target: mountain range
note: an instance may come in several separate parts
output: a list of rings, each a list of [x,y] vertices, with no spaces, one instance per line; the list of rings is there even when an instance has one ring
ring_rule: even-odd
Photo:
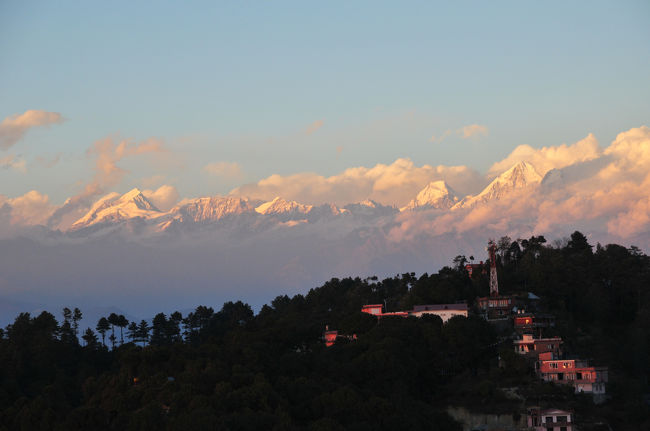
[[[428,184],[404,207],[399,209],[368,200],[339,207],[333,204],[313,205],[290,201],[278,197],[266,202],[247,199],[243,197],[225,196],[203,197],[184,200],[168,211],[160,211],[137,187],[122,195],[111,193],[96,201],[86,214],[73,223],[67,230],[74,233],[93,232],[106,228],[114,228],[121,225],[140,226],[140,231],[155,233],[207,225],[220,226],[239,224],[257,228],[281,224],[286,226],[330,220],[338,218],[369,219],[385,216],[392,216],[401,212],[425,210],[455,211],[504,199],[522,190],[537,187],[543,179],[529,162],[520,162],[495,178],[480,193],[459,198],[454,190],[445,181],[435,181]]]

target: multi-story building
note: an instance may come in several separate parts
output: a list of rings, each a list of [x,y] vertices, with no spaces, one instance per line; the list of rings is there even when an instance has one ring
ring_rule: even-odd
[[[513,316],[513,323],[515,331],[520,334],[532,334],[539,333],[543,330],[555,326],[555,318],[552,314],[534,313],[527,313],[523,311],[520,311]]]
[[[532,358],[537,358],[540,353],[551,352],[557,355],[561,354],[561,348],[562,340],[560,337],[544,338],[536,338],[531,334],[523,334],[522,339],[513,341],[514,348],[515,352]]]
[[[540,353],[536,368],[538,373],[543,380],[560,384],[569,384],[574,386],[576,394],[581,392],[596,395],[604,395],[606,392],[606,384],[608,381],[608,368],[590,366],[587,360],[573,359],[559,359],[558,356],[550,352]]]

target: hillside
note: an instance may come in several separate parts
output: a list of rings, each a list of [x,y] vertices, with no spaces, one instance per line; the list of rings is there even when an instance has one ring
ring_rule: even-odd
[[[509,330],[495,326],[478,315],[475,298],[488,294],[488,276],[476,270],[470,278],[462,255],[436,274],[406,274],[382,280],[353,278],[333,279],[303,295],[279,296],[255,315],[247,304],[229,301],[218,311],[203,305],[184,316],[158,314],[153,320],[84,333],[80,344],[74,332],[79,320],[66,314],[61,322],[46,311],[36,317],[23,313],[0,334],[0,429],[120,429],[404,429],[462,429],[446,412],[450,405],[476,411],[525,416],[525,406],[536,405],[572,409],[584,429],[599,429],[598,421],[618,430],[647,429],[650,409],[644,402],[650,373],[650,259],[637,249],[613,245],[592,247],[578,231],[567,243],[551,248],[542,236],[517,241],[501,238],[496,259],[501,294],[510,295],[532,292],[541,298],[537,306],[558,319],[552,334],[563,338],[567,350],[610,368],[609,399],[597,407],[587,395],[575,394],[565,386],[539,382],[529,365],[513,351]],[[405,310],[419,304],[451,304],[461,301],[471,306],[469,318],[457,317],[444,324],[438,317],[380,319],[360,312],[364,304],[384,304],[388,311]],[[331,347],[325,347],[322,337],[326,326],[357,337],[338,341]]]

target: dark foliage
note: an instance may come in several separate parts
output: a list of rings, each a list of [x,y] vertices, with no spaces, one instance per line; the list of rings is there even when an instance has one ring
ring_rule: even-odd
[[[557,329],[569,350],[610,367],[609,401],[596,409],[587,397],[574,395],[566,388],[540,383],[526,362],[512,351],[508,338],[498,338],[494,328],[480,317],[454,318],[444,325],[439,318],[383,318],[378,324],[375,317],[359,312],[363,304],[384,303],[389,311],[407,309],[416,304],[469,302],[489,291],[486,275],[477,270],[471,280],[464,268],[465,256],[456,257],[454,268],[446,267],[433,275],[408,273],[388,279],[333,279],[303,296],[279,296],[255,315],[247,304],[228,302],[218,311],[202,305],[184,317],[179,313],[157,314],[152,321],[130,322],[114,313],[96,324],[99,336],[89,329],[77,340],[81,311],[65,309],[62,324],[46,311],[35,317],[23,312],[0,335],[0,430],[158,430],[361,429],[461,429],[445,411],[450,403],[490,412],[520,413],[527,403],[558,404],[575,409],[579,418],[603,418],[616,429],[641,429],[649,425],[650,410],[644,402],[650,370],[650,259],[637,249],[613,245],[592,247],[578,231],[562,246],[550,247],[543,236],[514,241],[504,236],[498,243],[498,269],[503,293],[532,291],[543,298],[541,306],[558,317]],[[325,348],[321,338],[325,325],[358,337]],[[506,387],[518,387],[526,399],[514,401],[506,396]]]

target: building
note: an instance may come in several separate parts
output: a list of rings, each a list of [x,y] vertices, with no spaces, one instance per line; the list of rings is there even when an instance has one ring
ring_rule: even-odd
[[[338,332],[337,330],[333,330],[329,331],[327,329],[324,333],[324,337],[325,343],[327,347],[330,347],[335,344],[336,340],[338,336]]]
[[[338,330],[330,330],[327,325],[323,334],[323,339],[327,347],[331,347],[333,345],[339,340],[344,339],[352,341],[358,339],[356,334],[351,335],[339,334]]]
[[[512,296],[501,296],[497,295],[497,296],[482,297],[477,299],[477,306],[488,320],[505,319],[509,318],[515,305],[515,298]]]
[[[515,352],[532,358],[537,358],[540,353],[550,352],[556,355],[561,355],[561,348],[562,340],[560,337],[544,338],[536,338],[530,334],[523,334],[522,339],[513,341],[513,344]]]
[[[471,263],[469,263],[465,265],[465,269],[466,269],[470,278],[472,277],[474,273],[477,273],[486,274],[487,272],[483,263],[483,261],[481,261],[477,264]]]
[[[424,305],[418,305],[414,306],[413,310],[408,313],[412,316],[419,317],[427,314],[432,315],[436,315],[440,317],[445,324],[451,317],[459,316],[468,317],[468,306],[464,302],[459,304],[446,304]]]
[[[388,312],[383,311],[384,308],[382,304],[376,304],[364,305],[361,310],[362,312],[377,316],[378,318],[395,316],[400,317],[407,317],[411,316],[416,317],[421,317],[424,315],[436,315],[440,317],[445,324],[453,316],[459,316],[468,317],[468,309],[467,304],[463,303],[457,304],[444,304],[418,305],[414,306],[413,310],[406,311]]]
[[[523,311],[520,311],[513,316],[513,323],[515,331],[520,334],[530,334],[541,333],[542,330],[555,326],[555,318],[552,314],[532,313],[527,313]]]
[[[590,366],[587,360],[573,359],[559,359],[558,356],[550,352],[540,353],[538,362],[536,366],[538,374],[545,381],[560,384],[569,384],[575,387],[575,393],[584,393],[596,395],[604,395],[606,392],[606,384],[608,381],[608,368]]]
[[[573,412],[559,409],[542,409],[539,407],[529,407],[527,413],[527,425],[529,429],[537,431],[574,431],[574,417]]]

